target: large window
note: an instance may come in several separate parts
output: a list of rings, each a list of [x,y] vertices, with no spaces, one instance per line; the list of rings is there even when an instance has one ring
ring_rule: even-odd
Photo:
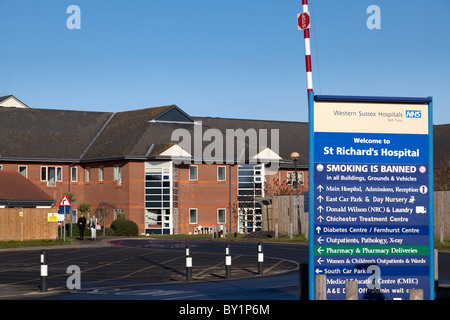
[[[56,186],[56,182],[62,182],[62,167],[44,166],[42,167],[41,168],[41,181],[45,181],[47,182],[47,186]]]
[[[239,233],[248,233],[261,230],[262,222],[262,214],[261,207],[254,198],[263,196],[264,172],[263,174],[264,167],[261,165],[244,164],[238,166],[238,213]]]
[[[146,233],[161,234],[172,234],[172,210],[173,205],[172,198],[173,194],[172,185],[172,162],[147,162],[145,166],[145,225]]]

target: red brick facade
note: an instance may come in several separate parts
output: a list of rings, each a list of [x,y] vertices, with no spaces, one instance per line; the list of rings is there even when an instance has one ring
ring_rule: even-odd
[[[222,224],[229,229],[230,223],[230,193],[231,195],[231,232],[234,232],[238,225],[237,200],[238,188],[237,177],[238,165],[217,165],[197,164],[197,180],[190,180],[189,171],[189,165],[183,164],[177,166],[178,198],[177,209],[173,208],[174,221],[172,233],[191,234],[197,231],[199,226],[205,229]],[[73,166],[77,172],[76,181],[70,180],[70,190],[76,200],[74,204],[74,209],[78,207],[80,203],[85,202],[90,203],[90,212],[94,213],[100,203],[106,202],[123,211],[129,219],[137,223],[140,233],[145,233],[145,161],[112,161],[108,162],[98,162]],[[69,165],[65,163],[2,163],[2,170],[13,171],[18,171],[20,166],[26,166],[26,177],[49,194],[56,202],[55,206],[57,207],[64,194],[69,191]],[[286,175],[289,170],[279,170],[275,175],[266,176],[266,193],[289,192],[295,193],[295,189],[290,185],[286,185]],[[60,167],[62,171],[61,181],[55,181],[55,186],[48,186],[48,181],[41,181],[43,167]],[[114,179],[114,171],[117,166],[122,167],[122,183]],[[225,181],[218,181],[218,167],[225,167]],[[300,194],[307,190],[307,171],[304,171],[304,184],[299,186]],[[197,221],[190,221],[190,209],[197,209]],[[225,220],[219,221],[218,214],[219,209],[225,210]],[[107,227],[113,220],[113,212],[107,219]],[[86,181],[87,170],[89,170],[89,181]],[[103,171],[103,181],[101,178],[100,167]]]
[[[115,213],[122,212],[137,224],[141,233],[197,233],[200,226],[208,230],[213,226],[228,227],[230,232],[253,232],[262,226],[262,214],[255,198],[274,194],[295,193],[292,183],[293,166],[289,156],[295,151],[302,155],[296,164],[305,169],[307,164],[308,127],[306,123],[201,117],[192,117],[175,105],[119,112],[102,112],[0,107],[0,169],[21,173],[51,196],[58,205],[64,194],[70,192],[75,196],[75,209],[83,202],[89,203],[91,214],[104,203],[115,208]],[[265,168],[261,165],[237,165],[244,157],[248,161],[276,161],[281,169],[272,176],[264,176],[275,162]],[[196,164],[197,172],[196,180],[191,178],[189,164],[175,165],[170,161],[180,156],[186,161],[205,160],[203,164]],[[213,158],[216,162],[233,160],[234,165],[205,164]],[[307,190],[307,173],[298,188],[301,193]],[[110,212],[106,222],[107,227],[114,220],[114,212]],[[70,179],[72,171],[76,173],[76,177]]]
[[[218,216],[218,209],[225,209],[225,223],[219,223],[229,227],[230,223],[230,174],[228,165],[206,165],[197,165],[198,171],[198,179],[193,181],[189,179],[189,166],[186,165],[179,168],[179,233],[194,233],[194,228],[200,227],[210,227],[219,225]],[[237,170],[235,165],[231,167],[231,205],[236,204],[237,198]],[[189,209],[197,209],[198,218],[196,223],[190,223],[189,218]],[[234,232],[234,228],[237,224],[237,215],[232,208],[231,217],[231,231]],[[225,167],[225,181],[218,181],[218,166]]]

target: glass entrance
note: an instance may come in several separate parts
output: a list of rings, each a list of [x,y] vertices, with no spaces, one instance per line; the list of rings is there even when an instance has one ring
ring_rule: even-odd
[[[146,162],[145,167],[145,233],[152,234],[173,234],[172,201],[173,196],[172,185],[172,175],[173,177],[172,161],[168,162]]]
[[[243,164],[238,166],[238,215],[239,233],[249,233],[261,230],[262,224],[262,213],[261,206],[256,202],[255,197],[259,197],[263,196],[264,165]]]

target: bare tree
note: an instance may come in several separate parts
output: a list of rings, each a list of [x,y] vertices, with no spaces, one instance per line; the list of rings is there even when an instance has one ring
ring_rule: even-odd
[[[106,222],[109,216],[110,217],[113,212],[114,214],[115,206],[109,203],[105,202],[100,202],[95,211],[95,213],[97,216],[101,225],[103,226],[103,235],[107,234],[106,233]]]

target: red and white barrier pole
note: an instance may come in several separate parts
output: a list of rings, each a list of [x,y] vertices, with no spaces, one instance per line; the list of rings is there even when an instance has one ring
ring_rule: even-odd
[[[304,31],[305,54],[306,72],[307,88],[308,106],[309,134],[310,142],[313,138],[314,134],[314,130],[313,126],[314,122],[314,96],[312,78],[311,56],[310,35],[309,29],[310,27],[310,17],[308,7],[308,0],[302,0],[302,13],[297,15],[298,25],[298,29]],[[309,143],[309,189],[310,191],[309,196],[310,200],[314,199],[314,155],[313,144]],[[308,283],[309,299],[314,300],[315,287],[314,286],[314,264],[309,262],[308,269]],[[310,237],[309,246],[309,261],[313,261],[314,257],[314,242],[312,241],[313,237]],[[310,230],[313,230],[312,218],[314,213],[313,206],[310,206],[309,212]],[[306,274],[303,280],[305,282]],[[303,293],[300,297],[304,297]],[[301,286],[307,285],[305,283]]]
[[[299,15],[299,19],[298,23],[299,25],[299,29],[303,29],[304,33],[305,53],[306,72],[307,88],[308,93],[313,91],[312,75],[311,58],[310,36],[309,27],[309,21],[308,0],[302,0],[303,16]],[[302,22],[299,20],[303,18],[303,24],[307,18],[307,28],[304,23],[302,26]]]

